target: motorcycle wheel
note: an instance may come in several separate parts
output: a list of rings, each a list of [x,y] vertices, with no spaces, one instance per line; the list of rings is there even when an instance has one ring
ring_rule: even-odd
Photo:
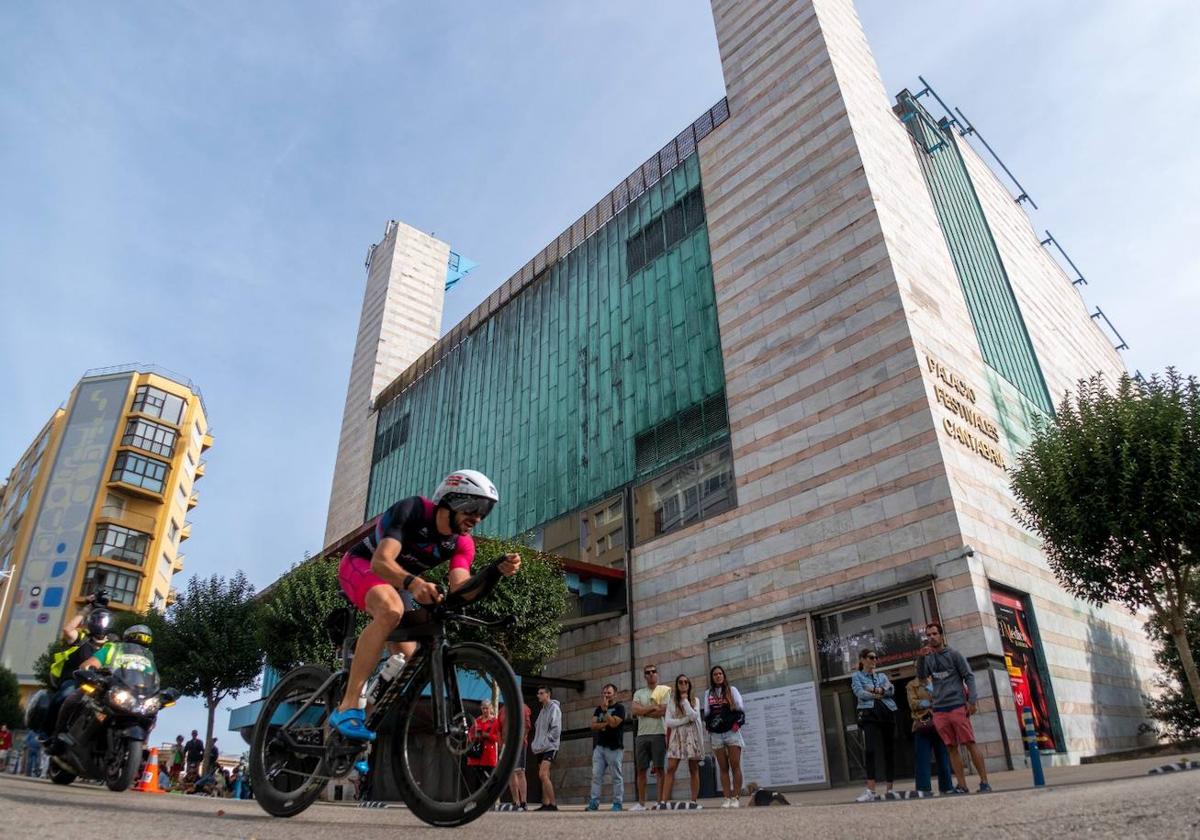
[[[52,759],[49,764],[48,775],[52,782],[59,785],[69,785],[77,778],[76,774],[70,772],[62,768]]]
[[[143,752],[143,742],[139,740],[131,740],[126,742],[125,747],[105,768],[105,783],[110,791],[121,792],[130,788],[137,779]]]

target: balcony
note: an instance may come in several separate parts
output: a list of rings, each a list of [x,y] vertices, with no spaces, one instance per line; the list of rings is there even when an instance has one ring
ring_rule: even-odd
[[[206,460],[201,460],[197,463],[193,477],[197,479],[205,475],[206,469]]]
[[[146,499],[161,503],[163,500],[163,489],[156,490],[151,487],[144,487],[126,480],[123,480],[120,474],[115,473],[107,480],[107,486]]]
[[[179,533],[178,539],[181,542],[191,537],[191,531],[192,523],[186,520]]]
[[[211,433],[205,433],[201,438],[201,452],[202,452],[210,448],[213,444],[213,439]]]
[[[195,507],[198,503],[199,494],[198,491],[193,490],[193,491],[187,500],[187,507],[189,510]]]
[[[178,592],[176,588],[171,587],[168,592],[165,601],[167,607],[174,605],[178,599]]]
[[[157,526],[157,521],[155,517],[129,509],[123,506],[118,505],[104,504],[101,509],[97,522],[109,522],[152,534]]]
[[[171,570],[172,576],[181,572],[184,568],[185,554],[177,554],[172,561]]]

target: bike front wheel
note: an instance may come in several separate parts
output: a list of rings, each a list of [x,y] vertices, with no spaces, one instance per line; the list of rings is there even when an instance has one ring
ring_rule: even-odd
[[[431,664],[427,658],[406,687],[397,712],[380,733],[376,756],[385,767],[403,801],[417,817],[430,825],[448,827],[465,825],[489,810],[504,791],[523,746],[523,702],[513,669],[498,652],[482,644],[466,643],[444,650],[444,684],[440,689],[447,713],[445,721],[437,722]],[[467,751],[471,741],[472,729],[484,702],[490,703],[494,715],[503,705],[504,713],[495,747],[495,764],[490,766],[491,750],[485,750],[484,757],[468,760]]]

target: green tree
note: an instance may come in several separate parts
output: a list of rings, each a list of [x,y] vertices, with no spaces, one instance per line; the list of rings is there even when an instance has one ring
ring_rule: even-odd
[[[203,698],[207,712],[206,748],[211,748],[215,714],[224,698],[236,698],[241,690],[255,687],[262,665],[262,652],[258,643],[257,623],[258,605],[254,598],[254,589],[241,571],[228,580],[215,575],[206,579],[192,577],[177,601],[164,616],[152,611],[141,617],[155,635],[154,652],[163,686],[177,688],[183,695]]]
[[[333,669],[339,667],[339,652],[331,642],[324,628],[325,618],[335,609],[348,606],[337,579],[338,563],[332,558],[305,559],[296,564],[263,593],[259,625],[260,644],[265,654],[266,664],[282,674],[301,664],[318,664]],[[364,614],[360,619],[360,628],[365,622]]]
[[[1172,641],[1193,703],[1200,710],[1200,677],[1187,633],[1189,611],[1196,607],[1190,596],[1200,579],[1200,386],[1195,377],[1183,378],[1170,368],[1164,377],[1138,383],[1124,375],[1114,392],[1098,376],[1081,383],[1077,395],[1065,398],[1054,421],[1040,424],[1012,472],[1012,488],[1020,506],[1015,515],[1023,525],[1041,536],[1049,564],[1061,584],[1076,596],[1095,604],[1116,601],[1131,609],[1149,609],[1154,621]]]
[[[11,730],[23,727],[23,714],[20,702],[20,690],[16,674],[6,667],[0,664],[0,724],[6,724]]]
[[[1155,659],[1162,672],[1156,679],[1156,685],[1159,690],[1156,696],[1147,698],[1147,704],[1151,714],[1160,724],[1170,738],[1177,740],[1185,740],[1200,737],[1200,713],[1186,688],[1187,681],[1177,649],[1164,628],[1154,621],[1146,624],[1147,633],[1158,644]],[[1191,652],[1200,651],[1200,608],[1200,586],[1192,592],[1193,609],[1189,611],[1187,622],[1187,633]]]

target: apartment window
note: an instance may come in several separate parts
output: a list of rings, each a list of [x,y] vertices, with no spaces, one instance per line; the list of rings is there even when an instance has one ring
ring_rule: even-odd
[[[182,483],[177,486],[177,493],[179,497],[180,502],[186,509],[186,505],[188,500],[188,494],[185,488]]]
[[[193,426],[192,433],[192,443],[198,450],[202,443],[202,437],[203,435],[199,421],[196,421]]]
[[[107,590],[112,601],[129,606],[135,605],[137,594],[141,579],[139,575],[114,567],[101,564],[91,564],[87,569],[81,593],[84,597],[103,589]]]
[[[173,544],[175,543],[180,529],[176,522],[172,519],[170,522],[168,533],[168,539]]]
[[[185,454],[190,467],[194,469],[196,465],[196,462],[190,451],[186,451]]]
[[[174,429],[139,418],[133,418],[128,421],[122,440],[122,445],[136,447],[168,458],[172,456],[177,435]]]
[[[178,425],[182,416],[185,403],[182,398],[168,393],[160,389],[145,385],[138,388],[135,394],[132,410],[162,419],[170,423]]]
[[[110,480],[117,481],[147,489],[159,493],[163,492],[165,479],[169,468],[169,464],[128,452],[119,452],[116,457],[114,468]]]
[[[734,503],[732,460],[729,449],[723,447],[673,469],[637,487],[634,492],[635,538],[639,544],[658,536],[675,531],[732,508]]]
[[[114,524],[103,524],[97,527],[91,553],[96,556],[106,557],[140,565],[143,563],[150,543],[151,535]]]

